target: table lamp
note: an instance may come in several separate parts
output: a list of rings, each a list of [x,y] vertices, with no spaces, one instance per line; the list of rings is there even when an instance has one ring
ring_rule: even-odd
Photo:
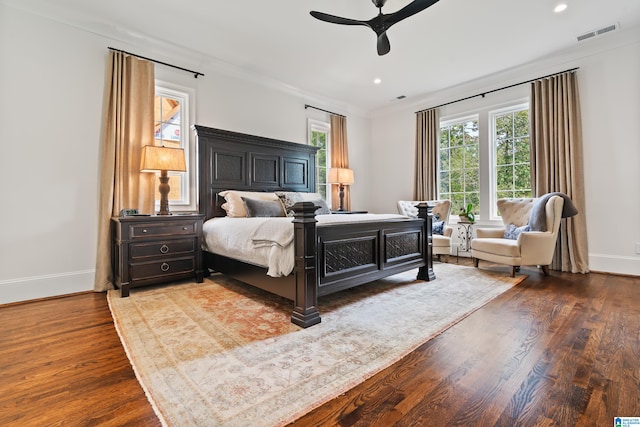
[[[141,172],[153,172],[160,171],[160,179],[159,191],[161,196],[160,203],[160,209],[157,215],[171,215],[169,210],[168,195],[170,188],[169,183],[168,171],[181,172],[186,172],[186,167],[184,149],[159,146],[154,146],[148,145],[143,147],[141,162]]]
[[[329,183],[334,183],[339,184],[339,207],[338,211],[344,211],[344,186],[349,185],[354,183],[354,175],[352,170],[348,168],[330,168],[328,179]]]

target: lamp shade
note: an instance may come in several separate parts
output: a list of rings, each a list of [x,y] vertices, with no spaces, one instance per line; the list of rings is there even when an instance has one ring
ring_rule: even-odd
[[[354,183],[354,177],[353,170],[346,168],[330,168],[328,179],[329,183],[336,183],[346,185]]]
[[[167,171],[184,172],[186,169],[184,150],[180,148],[175,148],[160,146],[154,146],[148,145],[143,147],[141,159],[141,171],[144,172]]]

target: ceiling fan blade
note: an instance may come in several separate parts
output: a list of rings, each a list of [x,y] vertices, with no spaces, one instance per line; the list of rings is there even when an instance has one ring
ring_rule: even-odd
[[[431,6],[440,0],[415,0],[403,8],[394,13],[390,14],[385,17],[385,23],[390,26],[419,12]]]
[[[377,51],[379,56],[382,56],[386,54],[390,51],[390,43],[386,33],[383,33],[378,36],[377,41]]]
[[[315,11],[311,11],[310,14],[315,18],[326,22],[344,25],[362,25],[367,26],[366,22],[347,18],[340,17],[321,12]]]

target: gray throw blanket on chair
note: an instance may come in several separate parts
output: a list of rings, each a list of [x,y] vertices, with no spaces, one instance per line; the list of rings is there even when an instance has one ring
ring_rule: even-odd
[[[562,214],[562,218],[564,218],[576,215],[578,211],[570,198],[566,194],[558,192],[554,192],[552,193],[548,193],[542,196],[536,201],[532,207],[529,219],[529,224],[531,231],[547,231],[546,222],[545,207],[548,200],[553,196],[561,196],[564,200]]]

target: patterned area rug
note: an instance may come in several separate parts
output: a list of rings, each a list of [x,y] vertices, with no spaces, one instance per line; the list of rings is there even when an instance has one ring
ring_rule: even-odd
[[[132,289],[130,298],[120,298],[118,292],[110,291],[108,299],[118,333],[139,380],[162,423],[171,426],[268,426],[286,424],[342,393],[393,363],[521,281],[526,275],[511,279],[507,274],[450,264],[435,264],[437,279],[431,282],[415,281],[417,269],[319,299],[322,323],[303,330],[289,322],[293,303],[220,275],[213,275],[202,284],[186,283],[159,287]]]

